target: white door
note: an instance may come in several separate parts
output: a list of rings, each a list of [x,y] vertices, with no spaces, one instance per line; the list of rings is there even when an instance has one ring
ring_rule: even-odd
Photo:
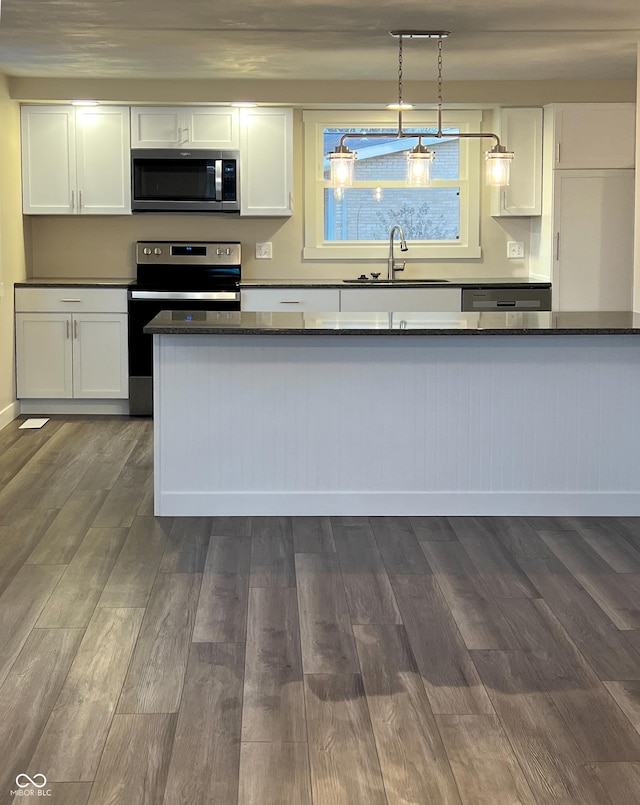
[[[131,112],[131,148],[168,148],[178,146],[186,142],[186,138],[184,122],[184,110],[179,107],[132,107]]]
[[[130,124],[128,107],[104,107],[77,109],[76,120],[77,180],[78,192],[77,210],[82,214],[119,215],[131,213],[131,176],[129,137]]]
[[[73,337],[73,394],[74,398],[123,399],[128,398],[127,331],[127,314],[98,314],[74,314],[72,323]]]
[[[293,114],[291,109],[269,108],[242,109],[240,121],[240,150],[241,216],[290,216],[292,212],[293,157]]]
[[[186,143],[190,148],[237,149],[239,144],[238,121],[238,109],[230,107],[185,107],[185,116],[184,125],[186,129]]]
[[[17,398],[36,398],[55,399],[72,397],[72,372],[71,315],[62,313],[17,313],[16,321]]]
[[[24,106],[21,111],[22,170],[23,178],[23,213],[28,214],[72,214],[76,208],[75,109],[61,106]]]
[[[554,309],[561,310],[605,311],[628,310],[632,303],[634,208],[634,170],[614,170],[610,171],[554,171],[554,208],[555,230],[553,286]]]

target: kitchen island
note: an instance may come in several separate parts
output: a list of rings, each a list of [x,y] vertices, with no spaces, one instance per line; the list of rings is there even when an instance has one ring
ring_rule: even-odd
[[[155,513],[159,515],[640,515],[640,315],[631,313],[284,313],[262,313],[165,311],[145,329],[154,335],[155,419]]]

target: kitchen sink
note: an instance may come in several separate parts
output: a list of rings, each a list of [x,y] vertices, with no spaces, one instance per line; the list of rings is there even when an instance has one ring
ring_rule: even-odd
[[[397,286],[423,284],[431,284],[435,283],[440,284],[449,282],[449,280],[443,279],[398,279],[390,280],[386,279],[382,280],[378,279],[344,279],[343,282],[349,284],[353,284],[369,286]]]

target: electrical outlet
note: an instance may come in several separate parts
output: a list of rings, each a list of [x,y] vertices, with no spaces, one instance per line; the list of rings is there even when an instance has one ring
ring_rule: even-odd
[[[272,242],[264,242],[262,243],[256,243],[255,251],[255,255],[256,259],[272,259]]]
[[[519,259],[524,258],[524,242],[519,242],[511,241],[507,243],[507,259]]]

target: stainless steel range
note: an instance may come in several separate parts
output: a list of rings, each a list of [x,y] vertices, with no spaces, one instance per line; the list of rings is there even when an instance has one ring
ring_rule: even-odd
[[[128,334],[130,414],[135,415],[151,415],[153,411],[153,350],[152,337],[143,333],[144,326],[162,310],[240,310],[241,245],[237,242],[172,241],[143,241],[136,244],[137,281],[128,287]]]

